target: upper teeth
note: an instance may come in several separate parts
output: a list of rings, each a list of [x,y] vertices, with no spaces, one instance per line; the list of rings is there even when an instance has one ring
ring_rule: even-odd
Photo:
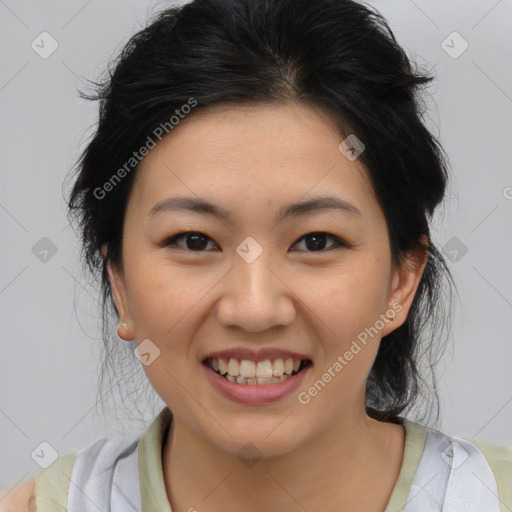
[[[295,360],[291,358],[285,359],[266,360],[257,362],[245,359],[240,360],[233,358],[228,359],[214,358],[210,360],[212,367],[215,371],[219,371],[222,375],[227,374],[234,377],[240,376],[246,378],[261,377],[259,378],[272,377],[278,377],[284,374],[289,375],[294,371],[298,371],[301,363],[300,359]]]

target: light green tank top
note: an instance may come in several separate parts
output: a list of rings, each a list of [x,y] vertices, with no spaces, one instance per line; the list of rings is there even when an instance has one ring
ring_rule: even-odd
[[[404,454],[401,469],[385,512],[424,512],[441,510],[448,512],[466,510],[485,512],[512,512],[512,447],[501,447],[475,440],[467,440],[440,432],[404,419],[406,433]],[[95,451],[88,448],[76,453],[59,457],[48,468],[40,470],[34,477],[36,484],[35,492],[37,512],[82,512],[97,511],[100,501],[113,512],[127,512],[131,510],[139,512],[172,512],[166,493],[162,469],[162,445],[172,419],[171,411],[165,406],[143,435],[126,450],[126,445],[109,451],[109,441],[105,444],[97,443]],[[101,457],[105,458],[109,471],[101,470],[101,488],[93,486],[88,489],[88,501],[83,499],[84,492],[77,488],[77,482],[84,486],[93,472],[93,466]],[[124,456],[123,477],[115,476],[115,465],[110,460],[122,461]],[[110,484],[118,478],[118,486]],[[128,489],[130,477],[133,485]],[[127,488],[120,489],[124,482]],[[125,500],[125,505],[118,505]]]

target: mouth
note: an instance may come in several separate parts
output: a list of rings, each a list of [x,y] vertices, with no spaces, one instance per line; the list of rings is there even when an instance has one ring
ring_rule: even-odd
[[[226,380],[232,383],[248,386],[257,386],[277,384],[281,383],[305,371],[309,367],[313,365],[311,359],[283,358],[268,359],[261,361],[256,361],[249,359],[225,358],[217,358],[207,357],[201,363],[210,370]]]

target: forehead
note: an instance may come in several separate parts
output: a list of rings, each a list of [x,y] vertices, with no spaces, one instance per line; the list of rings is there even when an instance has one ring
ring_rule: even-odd
[[[336,195],[353,204],[357,203],[361,209],[368,209],[376,199],[365,168],[359,160],[349,161],[339,149],[342,138],[333,121],[326,113],[303,104],[290,102],[283,104],[260,104],[229,106],[225,105],[195,112],[184,119],[143,159],[138,168],[131,199],[137,209],[148,211],[157,202],[177,193],[209,199],[220,198],[235,206],[248,207],[264,202],[269,205],[305,199],[310,195]]]

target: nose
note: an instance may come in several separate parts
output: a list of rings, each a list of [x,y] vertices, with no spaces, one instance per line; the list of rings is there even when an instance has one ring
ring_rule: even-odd
[[[251,262],[245,260],[237,254],[234,258],[232,270],[228,273],[222,281],[222,295],[218,303],[217,312],[217,320],[226,327],[231,327],[235,326],[250,332],[261,332],[277,326],[288,326],[294,321],[296,314],[296,309],[294,304],[296,299],[287,278],[277,265],[273,265],[267,256],[268,250],[263,252],[257,259]]]

